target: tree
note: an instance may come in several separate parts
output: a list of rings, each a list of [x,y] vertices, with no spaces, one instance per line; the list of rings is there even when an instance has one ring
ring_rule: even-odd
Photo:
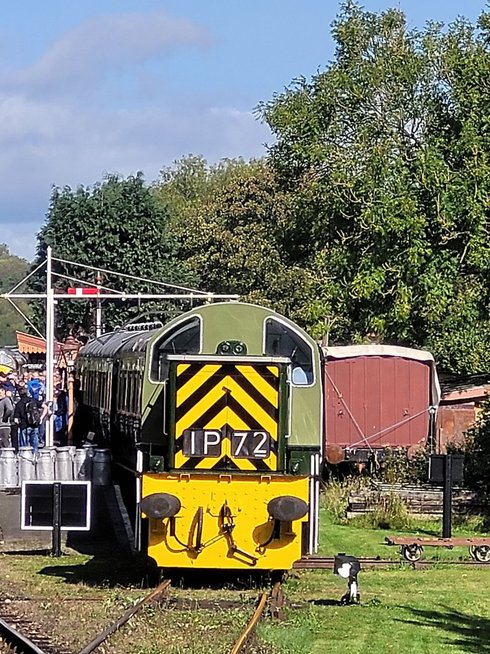
[[[92,188],[79,187],[75,192],[68,188],[53,190],[46,223],[39,234],[37,263],[45,258],[47,245],[51,246],[57,259],[62,259],[117,272],[170,283],[191,283],[193,278],[184,265],[175,259],[175,243],[168,233],[168,216],[155,201],[150,188],[145,185],[142,174],[124,179],[111,175]],[[60,303],[56,311],[58,336],[62,337],[81,326],[89,333],[93,328],[93,308],[90,304],[65,301]],[[124,307],[119,303],[104,301],[104,319],[107,327],[120,324],[141,310],[134,302],[127,302]],[[57,288],[62,291],[71,285],[77,284],[65,278],[74,277],[94,283],[94,272],[56,261],[53,265],[53,272],[66,276],[57,278]],[[155,292],[155,285],[105,274],[103,281],[105,286],[129,292]],[[160,305],[152,307],[167,316],[174,311],[169,305]],[[36,288],[43,288],[44,279],[38,275],[35,281]]]
[[[27,275],[29,269],[29,265],[27,261],[10,253],[6,244],[0,244],[0,293],[4,293],[9,291]],[[0,299],[0,345],[16,345],[16,331],[21,331],[25,330],[25,323],[22,317],[7,300]],[[25,314],[29,316],[29,308],[25,301],[20,302],[16,300],[16,303]]]
[[[175,163],[174,168],[165,170],[155,192],[159,200],[169,212],[174,234],[179,244],[178,257],[189,265],[199,279],[201,287],[220,293],[238,293],[243,300],[271,306],[293,317],[304,301],[305,294],[311,281],[306,272],[298,266],[284,264],[282,250],[284,225],[288,223],[288,209],[277,186],[273,172],[265,161],[257,160],[246,162],[239,160],[222,161],[216,166],[208,166],[202,158],[190,157]]]
[[[490,14],[483,13],[476,27],[460,20],[444,31],[441,25],[430,24],[422,31],[408,30],[404,14],[396,9],[377,14],[366,12],[352,2],[346,2],[332,28],[337,47],[333,62],[310,80],[298,79],[283,93],[257,108],[277,138],[270,150],[270,161],[280,190],[290,197],[291,217],[285,236],[285,262],[306,268],[316,282],[311,296],[305,302],[301,312],[306,325],[318,335],[326,328],[332,341],[342,342],[357,341],[373,330],[381,340],[429,347],[445,369],[461,372],[473,372],[490,367],[490,266],[488,228],[490,185],[489,149],[490,99],[487,88],[490,77]]]

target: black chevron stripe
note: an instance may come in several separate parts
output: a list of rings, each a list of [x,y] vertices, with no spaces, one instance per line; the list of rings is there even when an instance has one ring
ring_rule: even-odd
[[[277,415],[278,409],[271,404],[268,399],[257,390],[246,376],[240,371],[236,370],[233,376],[235,380],[240,386],[261,408],[273,418],[277,420]],[[277,394],[277,387],[273,389]]]
[[[239,466],[234,463],[226,454],[225,456],[220,459],[216,464],[212,466],[211,470],[223,469],[232,470],[240,470]]]
[[[204,429],[205,425],[206,425],[222,411],[227,405],[227,395],[223,395],[217,402],[210,407],[198,418],[194,421],[193,428],[200,428]]]
[[[203,364],[199,362],[195,362],[190,364],[190,366],[184,371],[178,375],[179,385],[183,385],[186,382],[196,374],[202,370]]]
[[[222,367],[218,370],[205,382],[194,391],[180,406],[176,408],[176,420],[178,421],[183,416],[208,393],[213,389],[216,385],[226,374]],[[179,384],[179,389],[180,387],[184,384]],[[178,379],[180,383],[180,376]],[[202,371],[202,365],[200,369]]]
[[[255,467],[258,471],[262,471],[267,472],[265,471],[269,471],[272,469],[264,462],[266,461],[259,459],[252,458],[248,459]]]
[[[184,463],[179,467],[179,469],[183,469],[190,470],[194,469],[204,458],[205,457],[194,457],[190,458]]]

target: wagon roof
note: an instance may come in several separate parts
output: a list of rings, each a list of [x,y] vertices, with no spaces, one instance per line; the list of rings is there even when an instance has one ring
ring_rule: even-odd
[[[322,351],[327,358],[333,358],[337,359],[361,356],[382,356],[399,357],[426,362],[434,362],[434,357],[430,352],[413,348],[392,345],[370,344],[357,345],[322,347]]]

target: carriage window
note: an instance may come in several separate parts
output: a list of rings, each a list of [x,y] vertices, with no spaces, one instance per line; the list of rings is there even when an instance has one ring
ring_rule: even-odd
[[[201,332],[199,317],[194,317],[182,323],[178,323],[171,331],[165,333],[159,342],[155,343],[153,350],[153,355],[151,377],[153,381],[165,381],[168,376],[168,366],[167,355],[182,354],[198,354],[200,350]]]
[[[270,318],[266,321],[265,332],[265,355],[287,357],[291,359],[292,363],[292,381],[294,385],[301,386],[313,384],[313,353],[311,347],[301,336],[287,326],[276,320]]]

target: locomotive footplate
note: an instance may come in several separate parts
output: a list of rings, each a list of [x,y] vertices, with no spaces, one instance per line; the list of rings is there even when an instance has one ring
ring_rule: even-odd
[[[401,552],[405,559],[411,562],[415,562],[421,559],[425,547],[443,547],[449,549],[456,547],[468,547],[470,555],[473,559],[483,563],[490,563],[490,537],[462,537],[442,538],[400,537],[397,536],[393,537],[385,537],[386,544],[400,546]]]

